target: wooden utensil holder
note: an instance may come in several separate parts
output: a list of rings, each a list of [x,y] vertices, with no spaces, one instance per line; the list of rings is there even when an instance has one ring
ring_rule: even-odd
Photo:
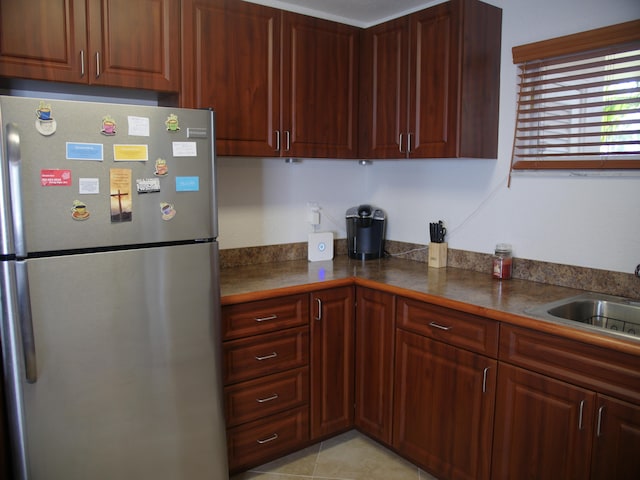
[[[447,267],[447,253],[448,245],[446,242],[442,243],[438,243],[430,242],[428,250],[428,266],[438,268]]]

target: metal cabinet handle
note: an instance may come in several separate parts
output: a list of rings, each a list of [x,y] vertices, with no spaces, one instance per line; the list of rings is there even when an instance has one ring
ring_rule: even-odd
[[[279,434],[275,433],[273,435],[265,439],[258,439],[257,442],[259,444],[263,444],[268,443],[277,439]]]
[[[316,317],[315,316],[315,320],[319,321],[322,320],[322,302],[320,298],[316,298],[316,300],[318,308],[318,313]]]
[[[260,403],[264,403],[275,400],[275,399],[279,398],[279,395],[277,394],[273,394],[272,396],[264,398],[258,398],[257,397],[256,402]]]
[[[412,135],[413,134],[409,133],[407,135],[407,148],[406,150],[407,154],[410,154],[412,150],[411,145],[411,141]]]
[[[584,408],[585,400],[583,400],[580,402],[579,411],[579,418],[578,429],[581,430],[583,429],[583,412]]]
[[[255,356],[255,359],[259,361],[261,361],[274,358],[277,357],[277,352],[271,352],[273,353],[262,356]]]
[[[262,322],[272,320],[274,320],[278,318],[276,314],[271,314],[273,315],[267,315],[269,316],[255,318],[255,321],[258,322]]]
[[[85,65],[84,50],[81,50],[80,53],[81,71],[81,77],[82,79],[85,75]]]
[[[405,153],[402,148],[403,138],[404,134],[402,133],[400,133],[399,138],[399,149],[400,153]]]
[[[291,147],[291,136],[290,131],[285,131],[286,143],[286,147],[285,151],[290,151]]]
[[[280,137],[281,135],[279,130],[277,130],[275,131],[276,135],[276,146],[275,151],[280,151],[281,144],[280,143]]]
[[[96,78],[99,78],[101,74],[100,65],[100,53],[98,52],[97,51],[95,55],[96,61]]]
[[[602,418],[605,407],[603,404],[598,410],[597,427],[597,431],[596,433],[597,437],[601,437],[602,433],[601,427],[602,425]]]
[[[430,326],[441,330],[448,331],[452,329],[452,327],[449,327],[438,324],[434,322],[430,322],[429,324]]]
[[[485,393],[486,393],[486,391],[488,372],[490,368],[491,367],[486,367],[485,369],[484,367],[483,373],[482,392]]]

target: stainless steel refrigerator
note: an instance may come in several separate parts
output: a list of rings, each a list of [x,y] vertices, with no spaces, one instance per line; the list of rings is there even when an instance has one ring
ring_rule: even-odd
[[[1,96],[0,251],[2,309],[1,313],[4,378],[15,478],[32,480],[117,479],[217,480],[228,479],[220,368],[218,257],[215,185],[214,113],[209,111]]]

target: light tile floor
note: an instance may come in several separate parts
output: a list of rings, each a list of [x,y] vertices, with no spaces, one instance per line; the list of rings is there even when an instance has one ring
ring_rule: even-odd
[[[397,480],[438,480],[432,476],[357,431],[353,430],[243,473],[233,476],[231,480]]]

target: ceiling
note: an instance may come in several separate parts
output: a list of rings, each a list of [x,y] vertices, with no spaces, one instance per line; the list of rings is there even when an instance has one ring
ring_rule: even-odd
[[[416,11],[443,1],[444,0],[244,0],[250,2],[269,6],[326,19],[361,27],[368,27]]]

